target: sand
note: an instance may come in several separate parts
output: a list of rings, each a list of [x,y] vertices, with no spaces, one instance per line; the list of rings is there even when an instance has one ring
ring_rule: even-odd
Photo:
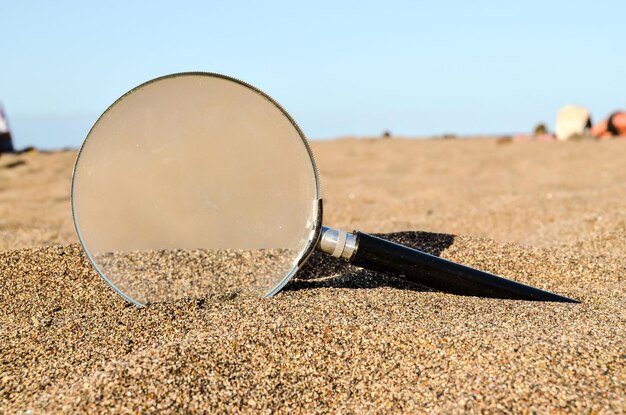
[[[73,233],[69,208],[69,181],[75,152],[0,156],[0,413],[142,413],[160,411],[168,413],[455,413],[475,412],[554,413],[623,413],[626,409],[625,299],[626,247],[626,141],[498,144],[495,140],[343,140],[313,143],[321,174],[326,225],[375,233],[446,258],[581,300],[581,304],[538,303],[458,296],[431,291],[391,277],[354,268],[328,256],[316,253],[282,293],[264,300],[236,293],[214,294],[136,308],[120,298],[98,276],[85,257]]]
[[[185,250],[173,250],[114,252],[93,255],[92,258],[100,270],[115,287],[140,305],[171,301],[188,298],[200,298],[207,295],[229,295],[233,293],[255,296],[263,296],[274,288],[292,270],[294,261],[299,257],[299,252],[287,249],[221,250],[209,250],[205,249]]]

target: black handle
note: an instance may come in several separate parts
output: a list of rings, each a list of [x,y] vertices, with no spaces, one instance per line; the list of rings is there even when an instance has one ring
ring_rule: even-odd
[[[429,287],[456,294],[520,300],[547,301],[578,303],[579,301],[545,291],[462,265],[401,245],[365,233],[357,232],[357,249],[350,262],[354,265],[371,270],[387,273],[391,273],[398,277]]]

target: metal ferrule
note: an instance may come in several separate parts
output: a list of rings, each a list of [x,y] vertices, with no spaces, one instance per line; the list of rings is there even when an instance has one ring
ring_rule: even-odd
[[[317,249],[338,258],[351,259],[356,251],[357,247],[357,240],[356,235],[339,230],[322,226],[321,235],[317,245]]]

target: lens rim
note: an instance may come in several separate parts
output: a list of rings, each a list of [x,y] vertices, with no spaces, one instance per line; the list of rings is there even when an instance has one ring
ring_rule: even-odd
[[[300,127],[290,114],[275,100],[269,95],[255,86],[234,77],[212,72],[193,71],[167,74],[147,81],[131,89],[116,100],[101,114],[91,127],[79,149],[73,169],[70,193],[72,219],[79,242],[89,261],[102,279],[127,301],[137,306],[142,307],[146,305],[136,300],[118,288],[101,270],[87,248],[81,233],[75,206],[75,181],[82,153],[91,136],[92,132],[108,113],[113,108],[128,96],[141,89],[159,81],[188,76],[202,76],[218,78],[239,84],[262,96],[278,108],[296,130],[309,156],[314,175],[316,195],[316,200],[312,200],[316,209],[316,218],[308,242],[294,262],[295,264],[288,274],[284,276],[282,280],[266,293],[262,298],[268,298],[273,296],[282,289],[308,259],[314,250],[320,237],[322,225],[322,200],[319,173],[313,152],[307,139]]]

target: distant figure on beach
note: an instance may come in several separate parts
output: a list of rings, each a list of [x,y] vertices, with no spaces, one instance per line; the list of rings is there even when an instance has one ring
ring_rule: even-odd
[[[557,139],[561,141],[588,136],[591,126],[591,117],[589,112],[586,108],[578,106],[568,105],[559,110],[556,120],[555,129],[555,135]]]
[[[600,138],[621,137],[626,138],[626,112],[619,111],[613,113],[605,120],[603,120],[595,125],[591,130],[591,134],[595,137]]]
[[[548,130],[545,124],[543,123],[539,123],[534,127],[534,131],[533,133],[535,136],[544,134],[548,134]]]
[[[550,133],[545,123],[541,122],[536,125],[533,129],[533,135],[521,134],[517,134],[507,140],[506,137],[502,137],[499,141],[499,143],[502,143],[510,141],[516,142],[535,141],[551,141],[555,140],[555,136]]]
[[[15,151],[13,146],[12,139],[7,119],[4,112],[2,105],[0,103],[0,153],[12,153]]]

